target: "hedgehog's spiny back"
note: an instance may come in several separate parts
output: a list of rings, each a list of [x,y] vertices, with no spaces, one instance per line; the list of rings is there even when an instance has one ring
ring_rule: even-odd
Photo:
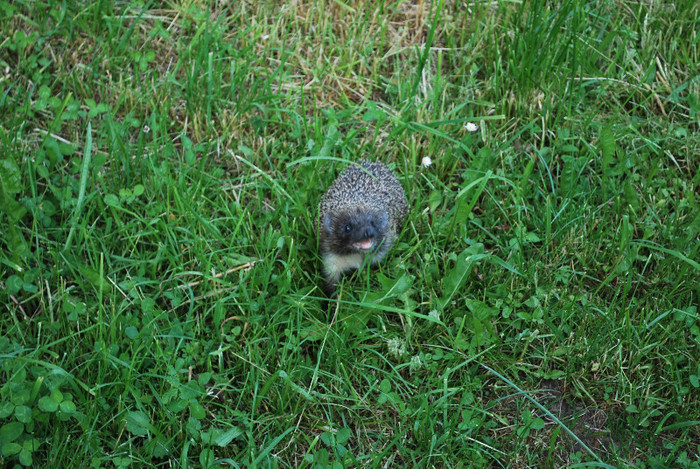
[[[345,168],[328,190],[321,202],[321,216],[330,213],[335,213],[355,207],[370,208],[387,211],[392,225],[398,229],[402,223],[407,211],[405,192],[395,176],[384,164],[365,160]]]

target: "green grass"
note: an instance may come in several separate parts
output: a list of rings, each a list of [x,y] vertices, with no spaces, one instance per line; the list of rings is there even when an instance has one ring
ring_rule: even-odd
[[[699,235],[700,88],[697,2],[422,2],[395,1],[205,2],[0,2],[0,465],[43,467],[607,467],[700,467],[700,251]],[[383,265],[347,277],[326,316],[315,233],[320,196],[347,162],[370,157],[391,165],[408,193],[411,212],[400,239]]]

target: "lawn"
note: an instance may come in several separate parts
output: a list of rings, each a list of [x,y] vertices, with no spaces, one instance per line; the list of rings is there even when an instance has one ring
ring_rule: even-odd
[[[700,468],[700,4],[696,1],[529,1],[377,0],[55,2],[51,0],[0,0],[0,467],[329,467],[581,467]],[[392,169],[407,192],[410,214],[385,262],[343,278],[335,300],[325,303],[317,237],[319,200],[343,167],[362,158],[381,160]]]

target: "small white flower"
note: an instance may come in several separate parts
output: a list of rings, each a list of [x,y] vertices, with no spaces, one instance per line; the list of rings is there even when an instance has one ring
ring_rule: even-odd
[[[148,125],[144,125],[143,128],[143,132],[147,134],[149,133],[151,129],[150,128]]]
[[[391,338],[387,343],[390,354],[394,355],[397,358],[399,358],[406,354],[406,346],[404,342],[400,339],[396,338]]]
[[[478,130],[478,126],[475,123],[469,122],[463,127],[468,131],[470,132],[474,132]]]
[[[432,161],[430,157],[429,156],[425,156],[422,160],[422,165],[427,168],[428,167],[432,165]]]
[[[264,35],[260,38],[262,38],[262,40],[266,40],[269,39],[270,36],[268,35]]]
[[[411,358],[411,360],[409,364],[409,368],[410,372],[414,372],[421,368],[422,366],[423,365],[419,355],[416,355]]]
[[[430,318],[435,320],[438,321],[440,320],[440,313],[436,310],[431,310],[428,315]]]

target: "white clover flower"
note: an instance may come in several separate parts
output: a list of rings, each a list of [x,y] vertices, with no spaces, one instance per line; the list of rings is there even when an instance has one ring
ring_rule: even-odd
[[[396,358],[400,358],[401,356],[405,355],[406,351],[406,347],[404,342],[400,339],[396,338],[391,338],[387,343],[390,354],[394,355]]]
[[[463,127],[468,131],[470,132],[474,132],[478,130],[478,126],[475,123],[469,122]]]
[[[429,156],[425,156],[422,160],[422,165],[427,168],[428,167],[432,165],[432,161],[430,157]]]
[[[414,372],[421,368],[423,364],[421,360],[419,355],[416,355],[411,358],[411,360],[409,364],[409,368],[410,372]]]
[[[143,128],[143,132],[147,134],[151,131],[150,127],[148,125],[144,125]]]

